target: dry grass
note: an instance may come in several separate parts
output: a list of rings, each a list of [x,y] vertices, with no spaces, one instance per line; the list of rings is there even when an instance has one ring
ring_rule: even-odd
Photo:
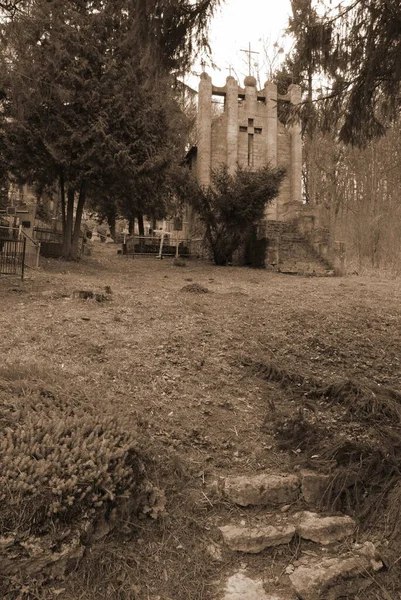
[[[204,484],[227,473],[246,473],[293,468],[300,456],[278,448],[272,432],[265,433],[279,413],[298,414],[302,386],[320,390],[320,396],[305,398],[310,404],[327,407],[327,425],[335,430],[331,417],[338,418],[339,410],[353,423],[357,418],[343,400],[339,409],[329,405],[326,381],[357,381],[361,391],[373,381],[382,388],[399,388],[401,373],[400,281],[369,278],[299,278],[231,267],[221,268],[187,260],[185,269],[174,268],[172,261],[117,256],[114,245],[96,248],[93,255],[78,265],[49,260],[23,283],[0,278],[1,325],[0,354],[5,358],[0,370],[0,396],[34,403],[46,397],[62,405],[65,399],[107,415],[120,414],[128,426],[141,431],[143,448],[148,457],[147,471],[155,484],[167,491],[168,516],[160,521],[143,520],[130,523],[124,535],[107,540],[100,549],[94,548],[79,568],[62,586],[61,600],[156,600],[210,600],[213,587],[230,566],[231,554],[223,551],[222,562],[212,560],[206,548],[218,539],[215,524],[229,518],[232,508],[216,504],[205,495]],[[114,291],[107,302],[72,298],[74,290],[88,290],[101,295],[107,285]],[[273,559],[272,574],[280,574],[293,550],[284,550]],[[261,378],[254,364],[270,364],[269,377]],[[187,285],[214,293],[182,293],[182,288]],[[253,569],[266,557],[249,557],[244,559]],[[366,404],[358,394],[352,403],[366,413]],[[374,411],[388,414],[381,395]],[[314,423],[314,411],[306,406],[308,420]],[[351,423],[350,428],[362,435],[360,427]],[[303,374],[294,378],[287,373]]]

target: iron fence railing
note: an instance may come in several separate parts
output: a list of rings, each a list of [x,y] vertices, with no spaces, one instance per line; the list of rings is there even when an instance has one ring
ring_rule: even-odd
[[[204,255],[203,240],[199,239],[185,239],[177,240],[168,235],[158,237],[156,236],[142,236],[136,235],[128,237],[123,245],[126,254],[143,255],[176,256],[186,257],[193,256],[199,257]]]
[[[0,275],[20,275],[22,280],[24,276],[26,239],[6,239],[3,237],[0,238]]]
[[[0,226],[0,275],[19,275],[23,278],[25,267],[34,268],[39,267],[40,243],[33,239],[20,227],[19,228],[8,226]]]
[[[39,227],[35,226],[34,229],[34,233],[35,239],[40,242],[59,243],[63,243],[63,234],[60,230],[48,229],[43,227]]]

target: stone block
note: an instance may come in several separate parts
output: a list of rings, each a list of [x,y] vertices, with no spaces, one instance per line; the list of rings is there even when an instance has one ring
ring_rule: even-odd
[[[230,525],[224,526],[219,528],[222,533],[224,541],[231,550],[255,554],[261,552],[267,548],[289,543],[295,534],[295,527],[289,523],[289,525],[267,526],[253,527]]]
[[[305,471],[301,471],[301,489],[303,497],[306,503],[316,506],[320,504],[325,493],[331,477],[330,475],[323,474],[312,471]]]
[[[292,584],[297,595],[301,600],[319,600],[322,596],[334,598],[330,591],[331,587],[337,589],[334,597],[338,597],[337,594],[342,595],[341,590],[341,585],[346,589],[350,589],[349,581],[379,570],[383,567],[383,564],[376,554],[374,547],[372,552],[372,543],[368,549],[366,545],[360,549],[356,549],[354,553],[351,553],[337,557],[329,557],[318,560],[310,560],[307,564],[297,567],[293,573],[289,576]]]
[[[291,594],[278,592],[269,593],[265,591],[262,580],[258,579],[253,579],[247,576],[241,571],[240,571],[227,578],[224,595],[222,600],[295,600],[295,596]]]
[[[245,476],[227,477],[225,481],[224,490],[225,497],[230,501],[241,506],[258,505],[272,506],[277,505],[290,504],[296,501],[300,495],[300,479],[295,475],[279,475],[259,474],[261,475]]]
[[[301,538],[325,545],[331,544],[345,539],[354,533],[356,526],[355,521],[350,517],[345,515],[339,516],[327,516],[307,511],[293,514],[294,523],[296,531]]]

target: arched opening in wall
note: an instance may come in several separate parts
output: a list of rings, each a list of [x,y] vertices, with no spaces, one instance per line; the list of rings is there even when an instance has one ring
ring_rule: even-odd
[[[212,121],[213,121],[220,117],[224,114],[225,108],[225,95],[224,97],[219,95],[213,95],[212,98]]]

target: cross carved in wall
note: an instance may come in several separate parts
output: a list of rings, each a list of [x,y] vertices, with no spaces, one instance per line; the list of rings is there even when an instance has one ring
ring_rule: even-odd
[[[248,135],[261,134],[262,132],[262,128],[254,126],[254,119],[248,118],[248,125],[246,126],[240,126],[239,128],[240,132],[248,133]]]
[[[248,166],[254,166],[254,134],[261,134],[262,129],[254,126],[254,119],[248,117],[248,125],[239,127],[240,132],[247,133],[248,139]]]

